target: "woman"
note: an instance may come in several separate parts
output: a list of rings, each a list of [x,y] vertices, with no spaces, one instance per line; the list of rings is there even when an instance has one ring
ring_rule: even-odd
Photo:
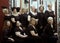
[[[58,34],[55,29],[53,24],[53,17],[48,17],[47,21],[48,21],[48,24],[45,27],[44,29],[45,36],[44,36],[47,43],[57,43],[57,39],[59,38],[57,37]],[[46,37],[45,36],[46,36]]]
[[[12,10],[12,18],[11,19],[15,18],[13,19],[16,19],[14,21],[12,20],[12,22],[15,22],[19,20],[19,16],[17,10],[17,8],[13,7]]]
[[[43,34],[43,29],[45,24],[44,21],[45,23],[44,19],[44,15],[43,10],[44,10],[44,6],[41,5],[39,8],[40,13],[39,11],[38,14],[38,27],[37,25],[39,35],[41,36],[42,32]]]
[[[21,9],[20,14],[20,21],[25,29],[26,27],[27,29],[28,23],[28,19],[27,21],[28,17],[27,19],[28,16],[25,9]]]
[[[35,26],[36,24],[35,18],[31,18],[31,20],[29,24],[27,30],[27,32],[29,39],[28,38],[29,42],[34,43],[38,43],[39,41],[39,36],[37,32],[37,30]]]
[[[10,21],[5,21],[6,24],[4,25],[3,30],[3,41],[4,39],[3,43],[14,43],[15,41],[13,37],[13,36],[12,32],[13,34],[12,30],[12,26]]]
[[[22,27],[20,22],[18,21],[16,22],[15,33],[15,37],[16,43],[24,43],[28,35],[26,35],[26,34],[23,27]]]
[[[17,10],[14,6],[12,9],[12,11],[11,20],[13,28],[15,28],[16,24],[16,21],[19,21],[20,18],[17,12]]]
[[[11,14],[9,14],[9,12],[8,8],[4,7],[6,8],[3,8],[4,17],[4,21],[7,20],[7,21],[11,21]]]

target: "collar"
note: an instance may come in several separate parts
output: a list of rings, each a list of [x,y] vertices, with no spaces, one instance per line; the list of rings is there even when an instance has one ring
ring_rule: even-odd
[[[31,11],[31,12],[33,15],[37,15],[37,12],[35,13]]]

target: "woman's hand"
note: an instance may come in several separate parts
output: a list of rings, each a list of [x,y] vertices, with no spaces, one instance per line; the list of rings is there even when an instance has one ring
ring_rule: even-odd
[[[9,37],[8,39],[12,41],[12,42],[16,41],[14,39]]]
[[[11,20],[14,24],[16,22],[15,19],[16,18],[11,18]]]

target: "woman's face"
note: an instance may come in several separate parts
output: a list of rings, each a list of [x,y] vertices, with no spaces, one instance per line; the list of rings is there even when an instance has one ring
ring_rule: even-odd
[[[32,9],[33,12],[36,10],[34,6],[30,8]]]
[[[51,10],[52,9],[52,5],[48,5],[48,9]]]
[[[53,24],[53,19],[49,20],[48,19],[49,24]]]
[[[7,20],[7,26],[10,26],[11,25],[9,20],[8,22]]]
[[[14,9],[13,12],[16,13],[17,11],[18,10]]]
[[[39,10],[42,12],[43,12],[44,8],[42,7],[41,6]]]
[[[9,12],[8,9],[3,9],[3,13],[6,14],[10,13]]]

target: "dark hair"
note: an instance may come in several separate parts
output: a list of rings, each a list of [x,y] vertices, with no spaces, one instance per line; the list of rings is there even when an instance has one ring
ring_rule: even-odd
[[[0,7],[3,9],[9,9],[5,6]]]
[[[10,9],[12,9],[13,12],[15,8],[17,11],[17,9],[18,8],[14,7]]]
[[[19,13],[20,7],[15,8],[17,9],[17,13],[18,11]]]
[[[40,5],[39,9],[42,7],[43,7],[44,10],[44,6],[41,6]]]

